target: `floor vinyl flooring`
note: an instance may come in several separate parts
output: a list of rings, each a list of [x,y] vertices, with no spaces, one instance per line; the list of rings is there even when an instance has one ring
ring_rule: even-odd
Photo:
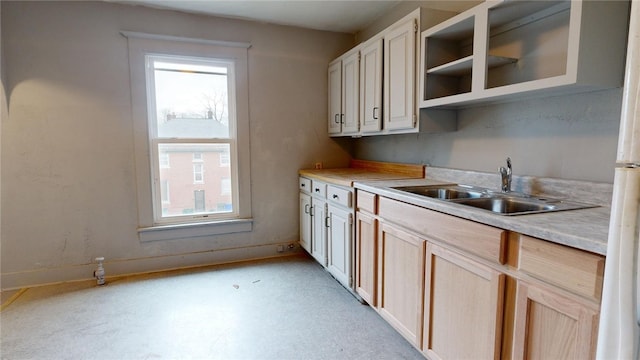
[[[6,359],[424,359],[419,353],[368,306],[362,304],[308,256],[298,255],[282,258],[112,279],[104,287],[88,281],[32,288],[21,292],[0,312],[0,358]]]

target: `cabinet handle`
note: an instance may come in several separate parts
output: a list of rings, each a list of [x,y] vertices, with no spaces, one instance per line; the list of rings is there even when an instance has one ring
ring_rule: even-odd
[[[338,199],[340,197],[336,194],[333,194],[332,198],[334,199]]]
[[[310,216],[313,216],[311,217],[315,216],[315,206],[311,206],[310,209],[310,213],[309,211]]]
[[[326,218],[325,216],[325,227],[330,228],[330,222],[329,224],[330,218],[328,215]]]
[[[340,123],[343,124],[344,124],[344,114],[340,114]]]
[[[339,119],[338,118],[340,114],[335,114],[334,119],[334,120],[336,124],[340,123]]]
[[[309,204],[305,204],[304,211],[306,214],[310,214],[309,208]]]
[[[377,120],[378,118],[377,113],[376,115],[376,111],[380,108],[376,107],[374,107],[373,109],[373,113],[372,115],[374,120]]]
[[[314,192],[320,192],[320,189],[318,188],[313,189],[316,191]]]
[[[301,183],[300,186],[302,187],[306,187],[306,184],[305,183]]]

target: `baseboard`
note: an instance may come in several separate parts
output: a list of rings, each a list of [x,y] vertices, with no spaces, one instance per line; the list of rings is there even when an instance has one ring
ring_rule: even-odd
[[[154,272],[221,264],[262,259],[267,258],[292,255],[301,251],[297,243],[293,249],[287,248],[291,242],[286,243],[262,245],[258,246],[206,251],[173,255],[131,259],[113,260],[106,259],[104,263],[106,278],[131,275]],[[93,279],[93,273],[97,264],[86,264],[66,266],[0,274],[0,282],[2,291],[47,285],[66,282],[81,281]],[[283,252],[278,251],[279,247],[285,248]]]

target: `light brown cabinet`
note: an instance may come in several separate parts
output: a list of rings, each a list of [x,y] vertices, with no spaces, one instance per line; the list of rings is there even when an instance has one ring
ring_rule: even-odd
[[[422,336],[423,299],[424,287],[424,258],[426,241],[396,227],[384,223],[380,226],[378,243],[379,249],[378,267],[379,271],[378,294],[378,310],[381,316],[386,320],[409,341],[415,346],[419,346]]]
[[[357,253],[356,257],[358,260],[356,263],[356,292],[365,301],[370,305],[375,307],[377,304],[376,298],[377,294],[377,263],[376,259],[377,255],[377,220],[372,216],[358,211],[356,215],[356,249]]]
[[[598,318],[598,311],[587,303],[572,299],[562,295],[552,289],[537,285],[529,284],[524,281],[518,281],[517,292],[514,340],[512,359],[593,359],[595,352]]]
[[[504,282],[506,276],[498,271],[434,244],[428,243],[426,253],[423,351],[430,359],[499,359],[501,346]]]
[[[357,190],[356,240],[357,293],[378,311],[380,315],[429,359],[594,359],[604,260],[602,256],[478,223],[363,191]]]

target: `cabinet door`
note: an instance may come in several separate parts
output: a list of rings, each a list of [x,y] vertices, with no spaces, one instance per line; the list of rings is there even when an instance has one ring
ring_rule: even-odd
[[[383,39],[378,39],[366,45],[361,49],[361,58],[360,69],[361,67],[360,92],[361,111],[360,115],[362,132],[375,132],[381,130],[382,120],[382,83]]]
[[[359,107],[360,65],[359,63],[360,55],[359,51],[354,53],[344,58],[342,62],[342,111],[341,115],[342,129],[342,134],[352,134],[359,132]]]
[[[352,212],[329,204],[328,209],[328,222],[329,226],[327,234],[328,250],[328,261],[327,270],[339,281],[346,287],[351,288],[352,282],[352,274],[351,269],[352,263],[351,259],[352,233]]]
[[[409,129],[415,127],[415,88],[416,50],[416,20],[412,19],[401,26],[396,27],[385,34],[384,47],[384,77],[386,83],[384,89],[384,128],[388,130]]]
[[[313,197],[311,210],[312,226],[312,233],[311,254],[318,262],[324,266],[327,266],[326,245],[327,240],[326,231],[326,202]]]
[[[300,244],[302,248],[311,253],[312,228],[311,207],[311,196],[307,194],[300,192],[299,201],[300,199]]]
[[[377,266],[377,220],[370,216],[357,211],[356,216],[356,285],[355,283],[356,292],[371,306],[376,306]]]
[[[514,342],[512,359],[593,359],[595,354],[595,340],[597,336],[596,329],[598,322],[598,313],[587,305],[560,295],[548,289],[518,281],[517,292]]]
[[[378,306],[380,315],[386,320],[409,341],[418,347],[422,336],[424,280],[424,270],[425,240],[405,232],[387,224],[381,224],[379,234],[379,261],[379,271]]]
[[[500,359],[504,286],[504,275],[463,256],[429,243],[426,252],[425,282],[424,333],[422,349],[430,359]]]
[[[328,133],[333,135],[338,134],[342,131],[341,122],[342,104],[342,62],[338,60],[330,64],[328,71],[328,89],[329,93],[328,110]]]

